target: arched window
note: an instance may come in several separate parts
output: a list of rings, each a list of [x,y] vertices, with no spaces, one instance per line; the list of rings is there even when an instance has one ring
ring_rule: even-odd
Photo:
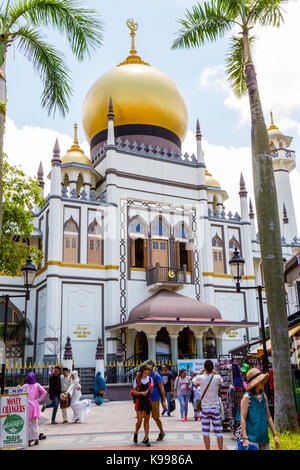
[[[169,228],[168,224],[160,217],[158,217],[152,222],[151,227],[151,234],[152,238],[156,236],[165,237],[169,238],[170,231]]]
[[[233,236],[229,242],[229,249],[230,259],[231,259],[233,254],[236,248],[240,253],[240,247],[238,242],[234,236]]]
[[[176,267],[183,270],[184,265],[186,266],[188,271],[192,271],[193,267],[193,246],[190,241],[191,237],[190,229],[185,226],[184,222],[179,222],[174,228],[175,247],[176,257]]]
[[[130,263],[131,267],[142,268],[148,267],[148,245],[146,223],[139,217],[135,217],[130,223],[128,228],[130,239]]]
[[[79,262],[79,231],[78,226],[71,216],[66,222],[64,226],[64,241],[63,258],[64,262],[77,263]]]
[[[220,237],[216,234],[212,240],[212,244],[213,250],[212,248],[213,260],[213,267],[214,273],[224,274],[225,270],[224,265],[224,258],[223,243]]]
[[[102,235],[101,228],[95,219],[88,227],[88,264],[102,264]]]

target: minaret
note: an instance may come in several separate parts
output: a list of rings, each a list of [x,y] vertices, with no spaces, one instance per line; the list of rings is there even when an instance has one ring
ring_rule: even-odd
[[[56,139],[55,145],[53,151],[53,157],[51,161],[52,168],[51,171],[51,177],[50,196],[55,195],[61,196],[61,168],[60,149],[58,139]]]
[[[283,237],[285,238],[285,242],[289,245],[292,241],[289,229],[289,220],[285,203],[283,203],[283,220],[282,218],[283,226]]]
[[[114,125],[114,116],[112,99],[110,96],[109,105],[109,110],[107,115],[108,119],[108,128],[107,143],[108,147],[110,145],[115,145]]]
[[[292,137],[286,136],[282,133],[274,123],[273,119],[273,115],[271,112],[271,124],[268,130],[273,167],[276,186],[278,205],[280,214],[284,203],[289,217],[289,236],[291,240],[288,241],[289,244],[293,238],[298,235],[293,199],[291,189],[289,174],[296,166],[295,151],[288,149],[292,141]],[[280,217],[281,233],[283,236],[284,229],[283,225],[284,225],[282,217]]]
[[[41,161],[38,169],[37,176],[37,177],[39,184],[39,185],[41,189],[41,197],[44,197],[44,187],[45,185],[43,177],[44,175],[42,163]]]
[[[249,217],[251,225],[251,241],[256,240],[256,235],[255,218],[255,214],[254,214],[252,202],[250,197],[249,202]]]
[[[243,175],[241,172],[240,179],[240,190],[239,194],[240,198],[241,216],[243,222],[249,221],[248,210],[248,199],[247,197],[248,193],[247,193],[244,179]]]

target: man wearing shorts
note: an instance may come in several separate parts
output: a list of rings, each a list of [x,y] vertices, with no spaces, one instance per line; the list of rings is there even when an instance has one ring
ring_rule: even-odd
[[[153,370],[155,365],[153,361],[148,361],[147,365],[149,366],[149,376],[151,377],[154,384],[153,390],[150,396],[152,407],[151,414],[159,429],[159,435],[156,441],[161,441],[165,436],[162,424],[160,418],[160,398],[162,401],[163,409],[167,409],[165,394],[165,391],[163,385],[162,379],[160,375]]]
[[[221,411],[219,405],[219,387],[223,382],[221,376],[214,370],[214,366],[212,360],[206,360],[204,364],[204,368],[201,374],[192,379],[192,383],[195,385],[199,384],[202,398],[201,401],[201,415],[202,433],[206,450],[210,450],[210,421],[212,421],[215,435],[216,436],[219,450],[223,450],[223,430],[221,420]]]

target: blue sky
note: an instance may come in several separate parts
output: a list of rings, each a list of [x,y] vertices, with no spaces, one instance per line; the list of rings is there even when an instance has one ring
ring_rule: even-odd
[[[79,123],[79,140],[88,153],[88,146],[82,131],[81,116],[82,103],[90,87],[101,74],[114,67],[128,55],[130,47],[130,35],[125,21],[132,16],[139,26],[136,36],[136,47],[139,55],[153,66],[169,75],[178,85],[186,100],[189,113],[189,130],[184,147],[190,153],[195,151],[194,132],[197,118],[199,118],[204,139],[205,160],[208,168],[231,197],[226,210],[239,210],[238,186],[240,171],[245,175],[246,184],[253,201],[253,193],[251,172],[250,119],[248,97],[240,101],[234,99],[223,71],[224,59],[228,49],[228,38],[196,49],[171,51],[171,45],[179,28],[178,19],[184,17],[185,10],[195,4],[194,0],[112,0],[81,0],[84,6],[93,8],[99,12],[104,23],[104,39],[102,47],[93,54],[92,59],[79,63],[73,57],[65,40],[58,35],[44,31],[49,41],[64,52],[71,74],[74,92],[69,113],[64,119],[59,115],[49,117],[40,105],[41,81],[30,65],[14,48],[9,49],[7,65],[8,101],[8,122],[5,143],[7,152],[12,162],[21,164],[29,174],[35,175],[40,161],[42,160],[46,176],[49,172],[52,150],[56,136],[60,139],[63,154],[71,142],[74,121]],[[300,60],[296,50],[300,42],[300,2],[291,0],[286,7],[285,24],[279,31],[273,28],[255,29],[257,44],[254,54],[262,102],[267,125],[270,123],[269,112],[273,111],[275,122],[284,133],[294,138],[291,148],[297,151],[297,169],[291,173],[292,190],[295,200],[300,201],[299,149],[300,145]],[[296,211],[300,229],[300,210]]]

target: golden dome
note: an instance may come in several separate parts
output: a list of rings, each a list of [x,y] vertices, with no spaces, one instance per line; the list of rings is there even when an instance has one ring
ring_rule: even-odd
[[[206,184],[207,186],[220,188],[220,185],[215,178],[212,177],[212,173],[211,175],[206,169]]]
[[[273,114],[274,113],[270,112],[271,118],[271,124],[269,128],[268,127],[268,132],[269,136],[272,135],[283,135],[282,131],[274,124],[273,118]]]
[[[77,163],[81,164],[88,165],[91,167],[93,167],[91,160],[85,155],[83,150],[82,150],[78,144],[77,135],[77,124],[75,124],[74,127],[74,141],[72,146],[62,158],[62,164],[73,163]]]
[[[177,86],[167,75],[144,62],[136,54],[134,43],[134,32],[137,28],[137,23],[135,29],[129,26],[131,30],[132,42],[131,55],[118,66],[99,77],[88,92],[83,105],[82,114],[83,126],[86,136],[89,141],[96,135],[108,128],[108,120],[107,116],[110,97],[112,99],[114,114],[114,125],[118,126],[135,124],[142,125],[149,125],[161,127],[173,132],[180,140],[184,139],[187,129],[188,114],[186,104],[183,95]]]

